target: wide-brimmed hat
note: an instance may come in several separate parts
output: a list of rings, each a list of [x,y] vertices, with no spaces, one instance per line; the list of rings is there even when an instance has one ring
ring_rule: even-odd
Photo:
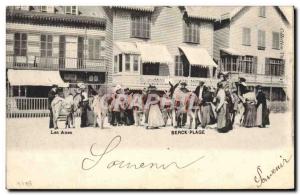
[[[220,76],[228,77],[229,76],[229,72],[223,71],[225,72],[221,72],[218,74],[218,78],[220,78]]]
[[[85,89],[86,87],[87,86],[83,83],[78,83],[77,86],[81,89]]]
[[[261,91],[262,87],[261,85],[257,85],[256,88],[258,91],[260,89]]]
[[[152,85],[149,85],[148,90],[156,90],[157,89],[156,86]]]
[[[239,81],[242,82],[246,82],[246,79],[243,77],[239,77]]]
[[[187,83],[185,82],[181,82],[180,85],[183,86],[187,86]]]
[[[58,85],[54,84],[53,83],[52,88],[58,88]]]

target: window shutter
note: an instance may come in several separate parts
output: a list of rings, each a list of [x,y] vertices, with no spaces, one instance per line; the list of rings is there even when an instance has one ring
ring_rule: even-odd
[[[254,56],[253,59],[253,74],[257,74],[257,56]]]
[[[270,59],[269,58],[265,58],[265,73],[266,75],[270,75]]]
[[[280,74],[282,77],[285,73],[285,61],[286,60],[282,59],[281,64],[281,70]]]

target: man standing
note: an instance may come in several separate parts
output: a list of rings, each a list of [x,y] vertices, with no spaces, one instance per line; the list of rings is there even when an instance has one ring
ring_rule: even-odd
[[[52,128],[54,128],[53,119],[53,111],[51,105],[52,102],[55,97],[56,93],[57,95],[57,90],[58,86],[56,85],[52,85],[52,87],[48,94],[48,108],[50,112],[49,117],[50,117],[49,126],[50,130]]]
[[[181,127],[185,126],[187,119],[187,118],[186,101],[185,103],[186,94],[191,91],[186,88],[187,84],[186,82],[181,82],[180,85],[179,91],[179,95],[175,101],[175,104],[177,108],[176,111],[177,112],[176,115],[177,127],[181,128]]]
[[[194,92],[194,94],[198,97],[199,101],[198,103],[199,105],[199,110],[196,111],[196,127],[201,124],[202,118],[201,120],[200,114],[203,101],[202,102],[203,98],[203,96],[207,91],[207,87],[203,84],[206,84],[202,81],[200,81],[198,86],[196,88]]]

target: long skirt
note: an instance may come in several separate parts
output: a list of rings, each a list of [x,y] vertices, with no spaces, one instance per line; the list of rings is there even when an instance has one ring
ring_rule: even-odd
[[[245,114],[243,124],[243,126],[248,127],[255,127],[256,125],[257,112],[256,111],[256,105],[254,104],[249,104],[247,103],[245,107]]]
[[[270,124],[269,119],[269,113],[267,108],[264,108],[262,104],[261,103],[257,109],[257,117],[256,122],[257,126],[265,127],[263,126],[268,125]]]
[[[200,110],[201,124],[202,128],[205,128],[206,126],[215,122],[215,119],[213,111],[211,106],[210,103],[204,103],[206,104],[202,105]]]
[[[164,122],[163,117],[158,105],[157,104],[155,105],[151,105],[149,110],[148,121],[148,127],[157,128],[155,127],[160,127],[164,125]]]
[[[220,109],[218,113],[217,114],[217,128],[220,133],[225,133],[232,129],[232,127],[231,123],[229,110],[227,106],[227,104],[224,104]]]

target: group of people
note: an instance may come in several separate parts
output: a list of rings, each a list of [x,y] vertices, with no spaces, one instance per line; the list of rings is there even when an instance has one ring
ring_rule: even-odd
[[[174,85],[169,81],[170,89],[164,91],[158,90],[155,85],[150,85],[142,90],[131,91],[129,88],[123,88],[119,85],[113,88],[109,94],[100,94],[91,87],[87,89],[85,86],[79,86],[78,94],[82,97],[78,105],[81,113],[81,127],[85,127],[91,125],[97,126],[97,116],[100,114],[95,114],[95,105],[101,110],[108,110],[103,114],[107,116],[109,124],[113,126],[127,125],[126,126],[134,125],[138,126],[143,125],[148,129],[153,129],[162,127],[168,125],[168,121],[176,128],[183,128],[189,123],[189,128],[193,128],[192,123],[196,129],[200,126],[204,128],[211,125],[215,125],[218,131],[223,133],[233,129],[234,125],[238,123],[240,126],[249,127],[266,127],[269,123],[269,110],[267,100],[261,86],[256,86],[256,92],[250,91],[244,78],[239,78],[239,82],[230,82],[228,73],[219,73],[219,81],[216,87],[210,86],[206,86],[204,82],[200,80],[199,84],[194,91],[190,91],[187,87],[187,83],[183,82],[179,82]],[[49,93],[49,102],[51,102],[56,94],[57,87],[54,87]],[[95,104],[100,98],[94,98],[101,95],[103,102],[100,104]],[[51,115],[52,113],[50,105],[50,129],[51,127]]]

